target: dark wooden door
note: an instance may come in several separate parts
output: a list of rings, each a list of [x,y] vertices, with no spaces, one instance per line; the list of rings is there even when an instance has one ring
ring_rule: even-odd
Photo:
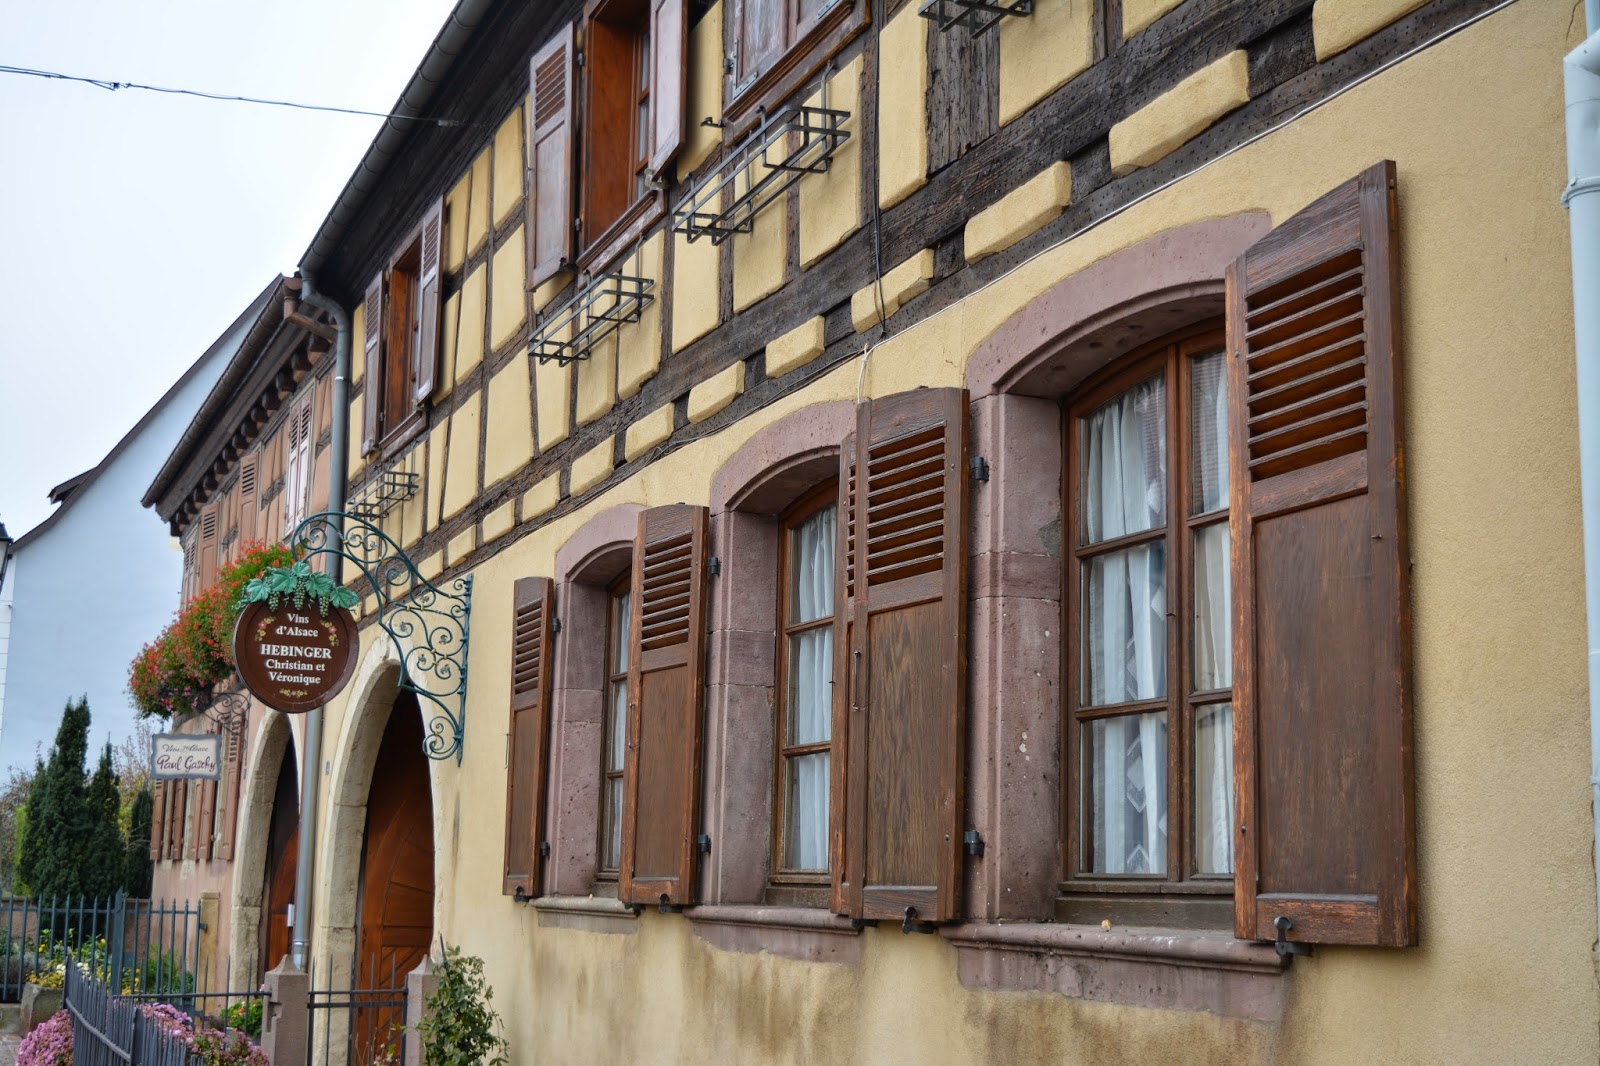
[[[275,789],[264,883],[265,925],[263,929],[260,968],[263,972],[277,966],[290,951],[292,935],[288,914],[294,899],[297,870],[299,821],[298,806],[298,780],[292,751],[285,750]]]
[[[358,989],[397,989],[403,987],[405,976],[426,955],[432,936],[434,870],[430,782],[416,697],[404,693],[395,703],[378,754],[369,795],[363,857],[357,966]],[[374,1006],[353,1011],[356,1062],[371,1062],[394,1037],[403,1020],[399,1007]]]

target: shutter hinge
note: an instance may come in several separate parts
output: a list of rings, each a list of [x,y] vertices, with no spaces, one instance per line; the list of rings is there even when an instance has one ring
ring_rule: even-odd
[[[729,75],[734,74],[737,65],[738,47],[736,43],[729,51],[724,64],[725,73]]]
[[[965,831],[963,838],[966,853],[970,856],[980,858],[984,856],[986,848],[985,843],[979,831],[974,829]]]
[[[697,851],[701,854],[710,854],[711,850],[711,838],[708,834],[702,833],[697,836],[696,841],[696,845]]]
[[[550,845],[548,841],[541,841],[538,847],[538,853],[540,858],[548,858],[551,850]]]
[[[575,49],[574,59],[577,66],[581,68],[585,65],[585,53],[583,49]]]
[[[916,921],[917,911],[915,907],[909,906],[905,909],[902,925],[902,934],[914,933],[933,934],[937,933],[937,927],[931,922]]]
[[[968,461],[973,480],[979,482],[988,482],[990,477],[989,466],[985,457],[981,456],[974,456]]]
[[[1282,957],[1301,956],[1310,956],[1313,950],[1312,945],[1304,943],[1286,941],[1285,933],[1294,926],[1292,920],[1286,916],[1281,915],[1274,919],[1274,927],[1277,932],[1275,947],[1277,954]]]
[[[721,562],[719,556],[711,556],[709,560],[709,571],[712,576],[720,576],[721,572]]]
[[[562,629],[562,624],[559,618],[552,619],[552,635],[559,634]]]

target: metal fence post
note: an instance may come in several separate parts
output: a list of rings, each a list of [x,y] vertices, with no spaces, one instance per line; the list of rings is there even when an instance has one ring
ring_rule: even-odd
[[[114,897],[112,913],[108,924],[110,929],[107,939],[111,988],[118,992],[123,990],[122,971],[125,948],[125,923],[126,895],[120,888]]]
[[[439,980],[432,957],[425,955],[419,965],[407,974],[405,980],[405,1026],[403,1066],[425,1066],[420,1028],[420,1024],[425,1015],[427,1000],[437,991]]]
[[[307,1060],[309,1016],[309,976],[293,965],[292,959],[287,957],[277,967],[267,973],[265,983],[267,998],[264,1008],[260,1045],[273,1066],[302,1066]]]

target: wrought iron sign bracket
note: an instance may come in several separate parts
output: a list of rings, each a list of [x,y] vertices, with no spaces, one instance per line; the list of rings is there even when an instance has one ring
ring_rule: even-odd
[[[208,707],[202,713],[219,727],[220,732],[237,735],[243,728],[251,701],[251,695],[248,689],[223,693]]]
[[[918,15],[935,22],[940,33],[959,25],[968,29],[971,37],[975,38],[992,29],[1008,16],[1027,16],[1033,12],[1033,0],[1017,0],[994,2],[987,0],[925,0],[918,8]]]
[[[423,577],[407,554],[379,528],[358,515],[324,511],[305,518],[287,540],[298,556],[334,555],[348,561],[367,579],[378,602],[377,623],[391,641],[401,664],[400,690],[415,693],[427,716],[423,750],[430,759],[462,761],[467,683],[467,660],[472,579],[470,574],[451,578],[442,589]]]

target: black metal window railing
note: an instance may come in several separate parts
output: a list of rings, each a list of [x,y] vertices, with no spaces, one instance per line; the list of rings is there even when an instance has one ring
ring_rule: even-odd
[[[752,233],[757,215],[807,173],[825,173],[837,151],[852,136],[846,126],[852,115],[847,111],[828,107],[824,91],[821,106],[793,105],[764,118],[760,125],[719,163],[694,182],[673,213],[673,229],[692,242],[706,236],[718,245],[736,233]]]

